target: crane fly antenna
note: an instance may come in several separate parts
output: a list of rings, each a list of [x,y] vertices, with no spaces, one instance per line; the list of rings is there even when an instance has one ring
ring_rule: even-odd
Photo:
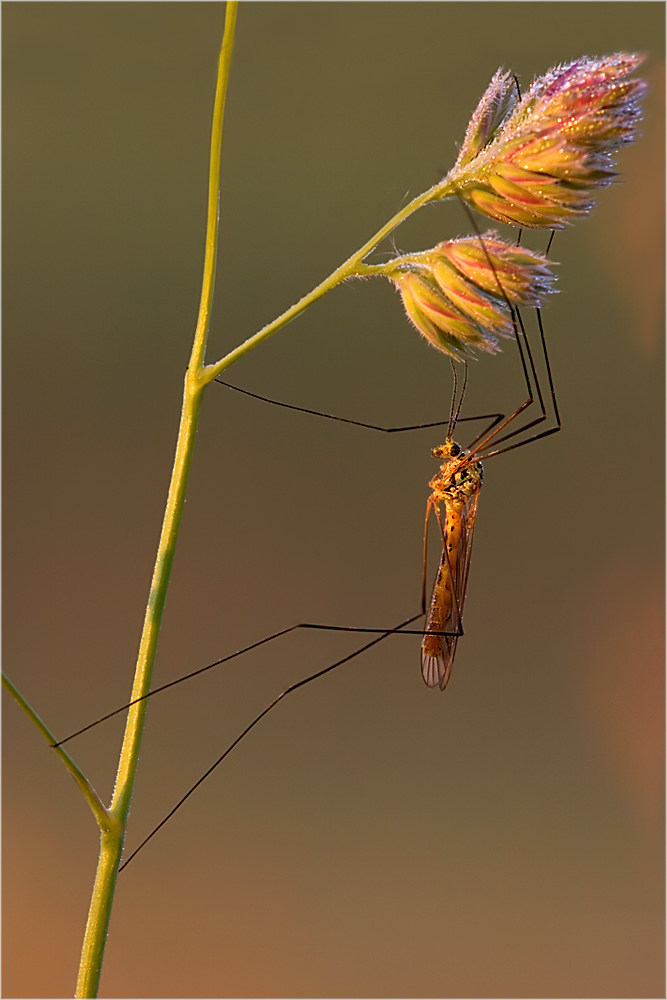
[[[450,358],[453,376],[453,386],[447,430],[447,439],[452,437],[459,419],[467,385],[468,377],[468,365],[467,361],[463,360],[464,370],[464,377],[460,395],[456,403],[458,382],[456,366],[454,360]]]
[[[453,382],[449,416],[447,426],[447,438],[451,437],[455,423],[455,418],[454,414],[457,390],[458,377],[454,360],[450,356],[450,364],[452,372]]]

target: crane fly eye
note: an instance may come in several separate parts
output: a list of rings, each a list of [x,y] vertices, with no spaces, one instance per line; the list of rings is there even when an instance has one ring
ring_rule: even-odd
[[[453,443],[450,449],[450,454],[453,458],[459,455],[461,451],[460,445]]]

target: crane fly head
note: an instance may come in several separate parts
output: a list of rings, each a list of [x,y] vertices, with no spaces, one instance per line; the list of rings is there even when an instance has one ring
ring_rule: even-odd
[[[465,453],[461,446],[448,437],[444,444],[436,447],[432,449],[432,457],[442,460],[450,460],[462,457]]]

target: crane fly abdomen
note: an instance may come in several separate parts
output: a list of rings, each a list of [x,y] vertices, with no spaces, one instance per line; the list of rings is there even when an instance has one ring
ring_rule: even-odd
[[[462,633],[461,620],[465,596],[478,498],[482,483],[483,472],[481,462],[469,459],[467,454],[449,438],[444,445],[433,450],[434,456],[443,459],[439,473],[430,481],[431,493],[427,505],[427,518],[433,506],[442,532],[443,549],[428,611],[424,637],[422,642],[421,665],[424,681],[430,688],[439,685],[443,691],[450,677],[458,638]],[[445,516],[443,521],[440,507],[444,507]]]
[[[445,660],[444,649],[446,636],[439,633],[452,630],[454,619],[452,612],[454,607],[452,581],[456,579],[460,541],[461,516],[463,507],[461,503],[453,502],[447,509],[445,528],[446,548],[441,557],[426,620],[426,633],[422,642],[422,671],[426,684],[431,687],[440,684],[443,689],[449,679],[452,657],[449,657],[448,666]]]

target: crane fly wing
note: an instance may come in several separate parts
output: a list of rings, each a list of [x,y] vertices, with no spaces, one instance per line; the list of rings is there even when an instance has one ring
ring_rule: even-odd
[[[423,679],[428,687],[434,687],[439,684],[443,690],[449,678],[458,635],[461,629],[457,605],[454,598],[460,549],[461,529],[464,513],[464,504],[449,501],[441,496],[433,505],[440,529],[443,547],[429,605],[424,636],[422,641],[421,666]],[[444,524],[440,510],[440,503],[444,506]]]
[[[439,683],[443,690],[449,678],[458,635],[454,634],[444,635],[436,633],[451,632],[455,629],[455,605],[451,598],[455,585],[455,579],[445,547],[440,560],[432,594],[424,639],[422,645],[421,666],[423,679],[428,687],[436,687]]]
[[[460,577],[456,580],[455,593],[460,619],[462,618],[467,588],[469,570],[479,494],[479,489],[468,499],[462,520],[461,543],[461,552],[459,564],[461,571]]]
[[[428,630],[422,643],[421,666],[423,680],[429,688],[435,687],[439,684],[444,671],[443,645],[448,636],[434,636],[428,637]],[[448,573],[449,569],[445,555],[443,552],[439,565],[430,606],[433,606],[437,589],[443,573]]]

